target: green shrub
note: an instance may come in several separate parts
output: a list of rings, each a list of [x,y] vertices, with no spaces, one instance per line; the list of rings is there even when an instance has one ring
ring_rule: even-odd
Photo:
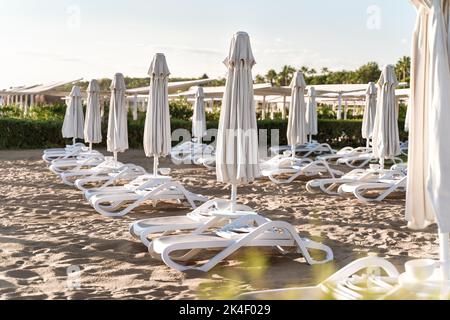
[[[313,137],[314,139],[323,143],[327,143],[336,148],[340,148],[348,146],[356,147],[365,145],[366,141],[362,137],[361,131],[362,125],[362,120],[319,120],[319,134]],[[259,130],[264,129],[268,130],[273,129],[279,129],[279,137],[280,145],[287,145],[287,128],[288,124],[287,120],[263,120],[258,122],[258,126]],[[408,141],[408,133],[404,132],[404,121],[399,121],[399,132],[401,141]],[[269,136],[269,143],[271,143],[270,138],[270,133]]]
[[[0,149],[21,149],[46,148],[64,145],[72,141],[61,138],[62,120],[53,120],[41,121],[22,119],[0,118]],[[313,138],[323,143],[327,143],[336,148],[351,146],[355,147],[365,145],[365,141],[361,137],[362,120],[319,120],[319,135]],[[258,122],[258,126],[259,130],[268,130],[268,142],[270,146],[271,133],[270,130],[274,129],[279,130],[279,142],[282,146],[287,144],[286,132],[287,132],[287,120],[263,120]],[[130,148],[142,148],[143,135],[144,129],[144,117],[140,116],[139,121],[130,121],[128,131]],[[179,129],[184,129],[191,132],[191,121],[176,119],[172,119],[171,122],[172,131]],[[403,131],[404,125],[404,121],[399,122],[400,134],[400,140],[404,141],[408,140],[408,134]],[[103,137],[104,142],[100,146],[104,147],[107,134],[107,118],[105,117],[102,125]],[[218,121],[208,121],[208,128],[218,128]]]
[[[49,106],[41,106],[31,107],[27,116],[27,118],[34,120],[63,120],[65,115],[66,109],[66,105],[63,103],[53,105]]]
[[[0,119],[0,149],[29,149],[51,147],[62,146],[66,144],[66,140],[62,138],[61,133],[62,121],[41,121],[21,119]]]
[[[324,106],[322,106],[317,109],[319,119],[336,119],[336,114],[332,109],[332,108]]]
[[[217,107],[216,107],[211,111],[213,112],[206,112],[206,120],[209,122],[219,122],[220,118],[220,113],[221,109]]]
[[[181,98],[175,101],[171,101],[169,105],[170,111],[170,113],[173,118],[188,121],[192,118],[193,114],[193,110],[192,105],[185,99]]]

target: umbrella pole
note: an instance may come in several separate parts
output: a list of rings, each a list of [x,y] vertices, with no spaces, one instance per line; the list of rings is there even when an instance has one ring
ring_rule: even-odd
[[[440,243],[440,257],[442,265],[441,269],[442,271],[442,280],[445,281],[449,281],[450,279],[450,262],[449,233],[439,233]]]
[[[204,149],[202,141],[202,137],[199,137],[198,140],[198,148],[200,152],[200,154],[203,158],[204,154]],[[193,159],[194,157],[193,161],[194,160],[200,155],[197,155],[194,153],[193,152]]]
[[[385,168],[385,159],[383,158],[380,159],[380,164],[381,170],[384,170]]]
[[[76,138],[73,138],[73,144],[75,147],[76,142]]]
[[[296,156],[296,147],[294,144],[291,148],[292,158],[295,158]]]
[[[154,162],[153,173],[156,178],[158,175],[158,174],[159,158],[156,156],[154,156]]]
[[[89,150],[92,151],[93,149],[93,145],[91,142],[89,145]]]
[[[119,161],[118,160],[118,154],[119,153],[115,152],[113,153],[115,162]]]
[[[238,188],[236,184],[234,184],[232,185],[231,198],[231,209],[232,213],[234,213],[236,212],[237,202],[237,190]]]

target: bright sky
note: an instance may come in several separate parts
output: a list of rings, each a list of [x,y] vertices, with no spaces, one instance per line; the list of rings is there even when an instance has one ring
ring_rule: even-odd
[[[394,63],[403,55],[409,55],[411,38],[416,12],[408,0],[188,0],[129,0],[125,1],[97,0],[0,0],[0,88],[82,78],[112,77],[114,73],[121,72],[129,76],[144,77],[154,53],[165,52],[172,75],[184,77],[201,76],[204,72],[213,77],[224,76],[226,70],[221,63],[226,55],[231,37],[237,31],[249,32],[257,63],[255,74],[264,73],[271,68],[279,69],[284,63],[299,67],[305,65],[319,69],[326,67],[333,69],[353,69],[369,61],[376,61],[381,64]]]

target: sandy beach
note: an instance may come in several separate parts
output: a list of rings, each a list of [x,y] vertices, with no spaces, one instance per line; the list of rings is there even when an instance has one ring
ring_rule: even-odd
[[[282,256],[274,251],[269,253],[245,250],[227,260],[207,274],[177,272],[166,267],[162,262],[152,259],[143,246],[129,235],[129,224],[138,219],[186,214],[191,209],[174,203],[160,203],[157,208],[145,205],[123,219],[109,219],[97,214],[84,200],[81,193],[61,183],[58,177],[52,174],[41,159],[42,150],[25,151],[0,151],[0,299],[173,299],[230,298],[241,292],[297,286],[313,285],[357,258],[373,252],[389,259],[402,271],[404,262],[413,258],[438,258],[437,227],[433,226],[423,231],[416,232],[406,229],[404,199],[391,199],[379,204],[363,204],[354,199],[307,194],[304,181],[300,180],[286,186],[277,186],[264,179],[239,189],[239,202],[250,206],[262,215],[274,220],[284,220],[294,225],[302,236],[322,241],[333,249],[335,256],[334,264],[311,267],[298,255]],[[172,177],[186,186],[188,190],[210,197],[226,198],[230,195],[227,187],[215,181],[215,173],[199,166],[175,166],[167,159],[161,166],[172,168]],[[132,150],[119,156],[119,161],[135,163],[151,170],[152,162],[146,159],[142,150]],[[73,280],[67,273],[75,268],[81,269],[81,277]],[[74,281],[78,283],[77,288],[72,285]]]

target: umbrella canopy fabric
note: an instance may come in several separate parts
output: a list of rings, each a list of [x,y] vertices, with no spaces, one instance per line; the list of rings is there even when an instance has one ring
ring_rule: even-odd
[[[317,108],[316,95],[316,91],[314,87],[310,87],[308,90],[308,101],[306,110],[307,128],[307,133],[312,136],[314,136],[318,134],[318,123]]]
[[[170,155],[171,147],[171,129],[168,96],[168,79],[170,74],[164,54],[158,53],[154,57],[148,72],[150,79],[150,88],[144,134],[144,149],[147,157],[160,157]]]
[[[128,128],[127,115],[125,91],[126,89],[124,78],[122,74],[119,73],[115,75],[111,85],[111,98],[109,112],[108,130],[107,139],[107,147],[108,151],[113,153],[124,152],[129,148],[128,139]]]
[[[134,96],[133,100],[132,111],[133,120],[135,121],[138,120],[138,109],[137,96]]]
[[[397,79],[395,73],[395,67],[392,65],[388,65],[383,68],[382,74],[378,83],[378,90],[377,109],[374,126],[373,135],[373,152],[375,157],[381,159],[387,159],[392,158],[401,154],[400,143],[399,138],[398,119],[396,104],[395,90],[398,85]]]
[[[410,106],[411,104],[411,96],[409,99],[409,103],[407,109],[405,120],[404,130],[405,132],[409,132],[409,128],[410,124],[411,110]]]
[[[367,89],[366,94],[366,100],[363,117],[362,132],[362,137],[365,139],[371,139],[372,137],[374,126],[377,108],[377,88],[374,82],[370,82]]]
[[[202,87],[198,87],[196,93],[195,97],[194,112],[192,120],[192,134],[194,138],[202,139],[206,135],[207,131],[206,122],[205,108],[204,97],[204,91]]]
[[[288,143],[292,146],[301,145],[307,143],[307,136],[308,132],[306,118],[306,104],[305,100],[304,93],[306,89],[306,83],[302,72],[298,71],[294,73],[294,76],[291,85],[292,92],[291,97],[291,106],[290,104],[287,134]]]
[[[102,141],[101,124],[100,96],[100,87],[97,81],[95,79],[90,81],[90,83],[87,89],[87,101],[86,116],[84,130],[84,138],[85,142],[90,143],[99,143]]]
[[[258,140],[256,114],[254,100],[252,69],[256,62],[252,52],[249,35],[244,32],[237,32],[232,39],[228,57],[224,62],[228,69],[227,81],[222,106],[217,138],[216,161],[216,172],[218,181],[235,185],[251,182],[260,176],[258,156]]]
[[[409,227],[415,229],[422,229],[437,220],[441,233],[450,233],[450,214],[449,210],[450,196],[450,146],[447,139],[450,120],[450,92],[448,88],[450,81],[450,59],[448,31],[450,27],[450,5],[449,1],[414,0],[413,2],[417,9],[417,21],[413,39],[411,94],[411,101],[409,119],[409,153],[408,170],[411,174],[408,177],[407,200],[406,215],[409,222]]]
[[[83,139],[84,133],[84,118],[82,104],[82,96],[80,88],[78,86],[74,86],[71,92],[68,100],[67,107],[63,124],[62,131],[63,138]]]

